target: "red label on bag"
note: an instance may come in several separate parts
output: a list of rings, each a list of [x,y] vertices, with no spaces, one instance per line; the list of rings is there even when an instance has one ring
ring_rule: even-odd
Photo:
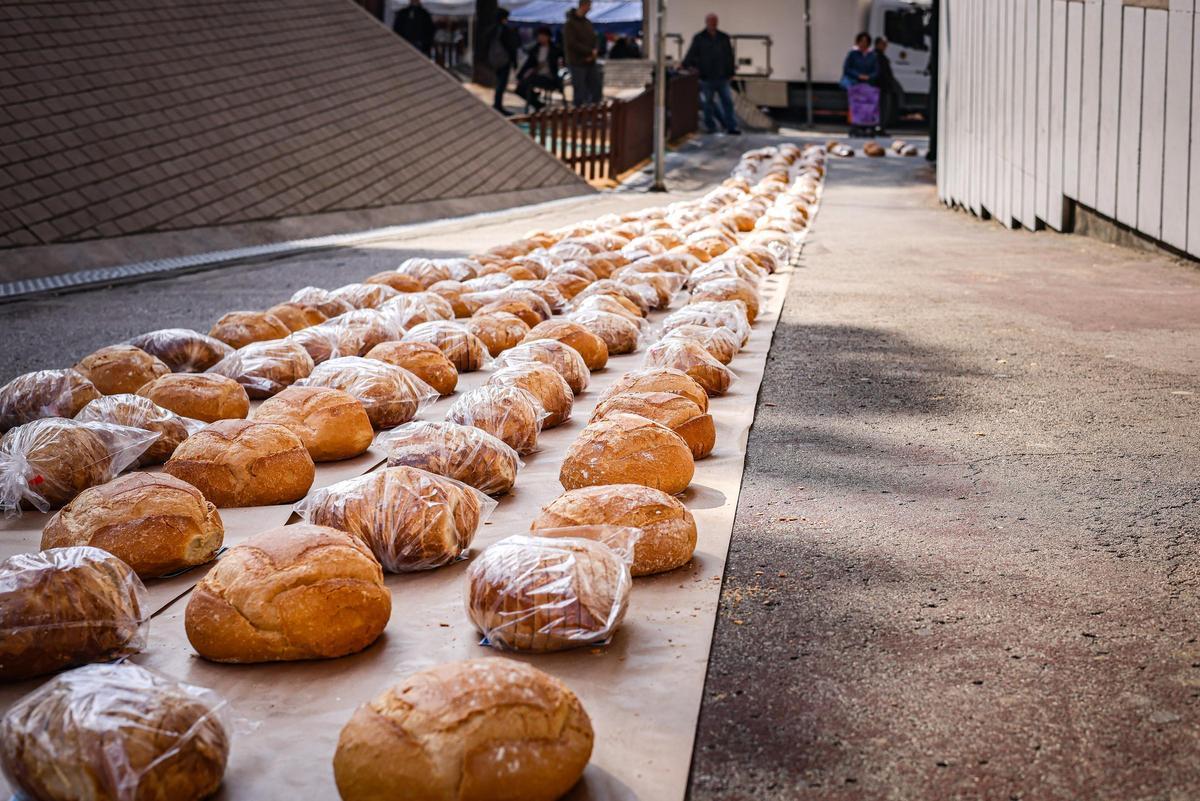
[[[44,476],[38,475],[32,478],[28,483],[32,486],[37,486],[45,482]]]

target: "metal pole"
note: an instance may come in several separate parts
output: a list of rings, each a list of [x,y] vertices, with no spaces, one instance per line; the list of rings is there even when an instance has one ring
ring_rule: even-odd
[[[805,43],[806,75],[806,102],[807,122],[809,126],[813,125],[814,104],[812,70],[812,41],[811,18],[811,0],[805,0]]]
[[[654,145],[654,183],[650,191],[659,192],[667,191],[665,183],[666,115],[666,79],[665,56],[665,14],[666,0],[657,0],[655,21],[656,25],[655,37],[656,43],[655,86]]]

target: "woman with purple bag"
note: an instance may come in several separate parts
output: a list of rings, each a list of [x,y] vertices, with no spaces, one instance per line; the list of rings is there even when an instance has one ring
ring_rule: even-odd
[[[876,79],[878,72],[878,63],[871,46],[872,42],[871,36],[865,31],[859,33],[855,39],[855,47],[846,55],[840,85],[847,90],[850,122],[850,135],[870,136],[879,123],[880,90],[871,83]]]

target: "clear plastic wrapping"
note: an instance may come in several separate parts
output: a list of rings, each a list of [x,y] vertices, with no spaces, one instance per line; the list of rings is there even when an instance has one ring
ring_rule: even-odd
[[[392,327],[397,330],[404,331],[422,323],[437,320],[452,320],[456,316],[454,307],[449,301],[435,293],[429,292],[401,294],[379,307],[380,312],[386,315]]]
[[[88,403],[102,395],[84,375],[73,369],[35,371],[19,375],[0,388],[0,432],[44,418],[59,417],[71,418]]]
[[[138,460],[139,465],[161,464],[170,458],[177,446],[190,436],[205,426],[204,422],[190,418],[183,417],[156,404],[148,398],[130,394],[118,394],[99,398],[89,403],[73,418],[79,422],[109,423],[141,429],[158,435]]]
[[[304,347],[316,365],[335,357],[362,356],[381,343],[400,339],[404,331],[388,313],[372,309],[360,309],[348,312],[318,325],[303,329],[290,335],[289,339]]]
[[[89,546],[75,546],[15,555],[0,563],[0,681],[15,681],[91,662],[106,661],[138,653],[146,646],[150,613],[145,588],[133,569],[109,552]]]
[[[616,295],[624,298],[634,304],[642,316],[648,315],[657,297],[653,290],[647,291],[613,279],[600,279],[576,295],[572,304],[577,308],[579,303],[595,295]]]
[[[479,314],[464,320],[463,326],[482,340],[488,348],[490,355],[495,358],[505,351],[519,344],[530,329],[529,325],[519,317],[507,312],[498,311],[484,314]]]
[[[432,569],[463,558],[479,529],[495,509],[497,502],[473,487],[445,476],[408,466],[389,467],[317,490],[296,506],[296,512],[313,524],[327,526],[348,532],[365,542],[386,571],[396,573]]]
[[[627,535],[628,545],[618,550],[597,539],[567,536],[534,536],[514,535],[492,545],[473,561],[467,575],[466,605],[469,616],[490,645],[498,648],[529,652],[554,652],[576,647],[606,643],[614,635],[624,617],[632,584],[631,566],[636,535]]]
[[[723,364],[728,365],[742,348],[737,334],[731,329],[723,327],[712,327],[693,324],[683,324],[673,328],[662,336],[661,341],[693,341],[699,343],[715,358]]]
[[[590,373],[582,356],[575,349],[556,340],[535,340],[526,342],[504,352],[495,362],[495,366],[499,368],[528,363],[542,363],[554,368],[566,380],[575,396],[585,391],[590,381]]]
[[[409,371],[383,361],[353,356],[329,360],[316,367],[308,377],[298,382],[299,386],[322,386],[343,390],[360,401],[376,429],[392,428],[413,419],[419,412],[438,399],[438,391]]]
[[[509,311],[509,304],[517,303],[526,305],[537,319],[529,318],[525,315],[517,314],[531,326],[552,316],[553,310],[547,300],[540,294],[532,290],[515,288],[511,286],[491,291],[473,292],[462,295],[462,300],[472,314],[487,311]]]
[[[538,448],[538,436],[541,430],[543,421],[548,415],[536,397],[526,390],[515,387],[486,385],[466,392],[453,403],[446,414],[446,420],[453,423],[479,428],[496,437],[523,455],[535,452]]]
[[[385,284],[375,283],[353,283],[340,287],[332,292],[332,296],[344,301],[355,309],[376,309],[387,301],[400,295],[399,291]]]
[[[180,682],[129,663],[106,665],[91,665],[60,675],[18,701],[0,721],[0,765],[21,799],[86,799],[98,801],[198,801],[216,792],[224,774],[231,742],[225,724],[225,702],[209,690]]]
[[[351,311],[354,307],[344,299],[336,297],[332,292],[322,288],[310,286],[299,290],[291,296],[290,301],[300,303],[318,309],[330,319],[346,312]]]
[[[509,366],[498,370],[489,377],[488,385],[516,387],[530,392],[538,401],[547,414],[542,424],[543,430],[553,428],[564,423],[570,418],[573,406],[574,396],[567,381],[551,366],[539,363],[528,363]]]
[[[685,373],[702,386],[709,395],[724,395],[736,379],[736,375],[707,351],[705,346],[696,341],[666,338],[647,349],[645,366],[676,369]]]
[[[687,325],[697,325],[729,328],[735,332],[743,346],[749,341],[752,330],[746,314],[745,304],[740,301],[703,301],[690,304],[669,314],[662,322],[662,330],[664,334],[680,326]]]
[[[139,348],[164,362],[175,372],[203,372],[231,353],[234,349],[218,339],[190,329],[173,328],[152,331],[130,338],[124,343]]]
[[[688,280],[688,285],[694,288],[705,282],[718,278],[740,278],[748,282],[757,289],[766,275],[766,271],[747,255],[731,256],[727,253],[721,257],[713,260],[691,274]]]
[[[403,341],[431,344],[439,348],[460,373],[471,372],[483,369],[491,363],[491,357],[487,344],[458,322],[438,320],[420,324],[410,329],[404,334]]]
[[[233,379],[243,386],[250,398],[260,399],[270,397],[309,375],[314,370],[314,362],[307,350],[294,340],[289,338],[248,344],[223,359],[207,371]]]
[[[414,257],[404,261],[396,268],[396,272],[414,278],[426,287],[443,280],[463,280],[454,278],[448,265],[441,260],[418,257]]]
[[[645,324],[643,316],[639,313],[635,304],[620,297],[606,294],[584,297],[576,296],[568,306],[568,317],[572,314],[583,311],[601,311],[618,315],[624,317],[640,327]]]
[[[740,302],[745,305],[747,321],[752,325],[757,317],[761,301],[758,290],[750,282],[736,276],[709,277],[692,288],[689,304],[705,302]]]
[[[65,504],[85,489],[106,482],[133,464],[159,435],[142,429],[97,422],[80,422],[59,418],[48,418],[26,424],[10,431],[0,441],[0,508],[6,515],[19,514],[23,504],[45,511]]]
[[[515,484],[519,468],[523,466],[518,454],[511,446],[481,428],[453,423],[416,421],[405,424],[381,435],[376,443],[388,451],[388,465],[414,467],[459,481],[489,495],[500,495],[509,492]]]

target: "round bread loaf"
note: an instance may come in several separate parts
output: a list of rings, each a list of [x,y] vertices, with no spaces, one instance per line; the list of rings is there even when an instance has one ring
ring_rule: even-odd
[[[530,330],[523,341],[551,340],[560,342],[574,349],[581,355],[588,370],[593,371],[603,369],[608,360],[608,349],[604,340],[582,325],[574,322],[558,320],[542,321]]]
[[[297,302],[318,309],[328,318],[332,318],[352,310],[354,307],[342,299],[334,296],[330,291],[321,288],[309,286],[297,291],[290,299],[291,302]]]
[[[164,467],[165,472],[195,486],[211,502],[219,508],[275,505],[295,502],[308,492],[315,475],[314,464],[300,438],[283,426],[262,422],[238,420],[222,420],[209,425],[183,443]]]
[[[590,373],[582,356],[573,348],[555,340],[542,340],[525,342],[505,352],[495,363],[497,368],[530,363],[542,363],[554,368],[566,380],[574,395],[578,395],[586,390],[590,380]]]
[[[556,275],[571,275],[584,280],[585,286],[594,282],[600,278],[598,274],[583,263],[583,262],[576,260],[567,261],[552,269],[547,279],[552,279]]]
[[[742,278],[729,276],[712,278],[704,281],[692,289],[689,304],[707,301],[741,301],[746,305],[748,323],[753,324],[759,312],[759,294],[752,284]]]
[[[566,422],[571,416],[574,396],[565,379],[553,368],[548,365],[535,362],[530,362],[502,368],[493,373],[487,383],[491,385],[517,387],[526,390],[535,397],[548,415],[542,422],[542,430],[553,428]]]
[[[478,314],[462,321],[463,326],[485,343],[491,356],[495,357],[520,343],[530,328],[519,316],[506,312],[498,311],[485,314]]]
[[[0,760],[19,797],[49,801],[199,801],[214,794],[221,783],[229,751],[229,739],[215,712],[224,703],[208,690],[178,682],[130,663],[107,665],[92,665],[58,676],[18,702],[0,722]]]
[[[473,560],[468,571],[467,609],[469,617],[494,647],[530,652],[550,652],[604,642],[615,633],[625,614],[632,580],[629,566],[609,547],[596,541],[572,537],[556,538],[516,535],[494,543]]]
[[[662,336],[662,341],[675,340],[688,340],[696,342],[702,346],[716,359],[724,365],[728,365],[740,350],[740,343],[736,334],[732,329],[721,327],[711,327],[692,324],[686,324],[676,327]]]
[[[359,401],[344,391],[325,387],[292,386],[264,402],[255,412],[254,421],[282,425],[298,437],[314,462],[326,462],[352,458],[365,452],[373,441],[374,433],[370,419]]]
[[[11,504],[11,508],[17,508],[23,500],[43,509],[61,506],[87,488],[107,481],[115,471],[111,450],[102,433],[103,425],[82,423],[62,418],[45,418],[21,426],[6,433],[0,441],[0,471],[9,487],[0,486],[0,506]],[[7,497],[8,491],[15,488],[20,491],[16,497]]]
[[[271,397],[297,381],[308,376],[314,370],[314,362],[304,347],[289,338],[251,343],[239,349],[210,368],[208,372],[229,377],[244,387],[249,397],[258,399]]]
[[[481,523],[482,508],[477,492],[464,484],[414,467],[396,466],[382,469],[317,490],[305,501],[302,512],[309,522],[349,532],[364,541],[386,571],[397,573],[431,569],[456,561],[470,545]]]
[[[586,486],[634,483],[659,489],[670,494],[682,492],[690,483],[694,473],[694,463],[690,448],[682,438],[666,427],[640,416],[623,413],[614,413],[605,419],[588,425],[566,452],[560,472],[560,483],[568,490]]]
[[[605,342],[609,355],[620,355],[635,352],[639,346],[641,337],[639,326],[627,317],[609,312],[594,310],[578,310],[567,315],[567,319],[582,326]]]
[[[407,293],[423,291],[425,287],[419,281],[412,277],[395,271],[384,271],[373,275],[365,279],[364,283],[373,284],[383,284],[401,293]]]
[[[619,296],[601,294],[587,297],[576,296],[568,306],[568,318],[577,312],[590,311],[601,311],[621,316],[636,324],[640,324],[643,318],[639,313],[636,306],[627,300]]]
[[[531,525],[531,530],[536,534],[539,530],[583,526],[620,526],[641,529],[642,535],[635,545],[631,575],[640,576],[669,571],[686,564],[691,558],[697,544],[697,531],[694,517],[679,500],[659,490],[636,484],[619,484],[579,488],[565,493],[543,507]]]
[[[161,360],[175,372],[203,372],[233,351],[229,345],[217,339],[189,329],[176,328],[155,330],[133,337],[124,343],[138,348]]]
[[[478,428],[496,437],[521,454],[528,454],[537,450],[537,439],[546,413],[537,398],[527,391],[516,387],[487,385],[472,390],[459,397],[446,413],[446,421]]]
[[[641,317],[645,317],[651,310],[650,298],[641,292],[625,284],[612,279],[600,279],[575,296],[573,303],[579,302],[596,295],[605,295],[616,298],[621,305],[636,311]]]
[[[504,272],[517,281],[522,281],[533,280],[537,278],[537,272],[526,265],[520,264],[511,264],[503,268]]]
[[[99,349],[81,360],[74,369],[90,381],[102,395],[111,395],[136,392],[141,386],[159,376],[172,372],[165,363],[141,349],[127,345],[114,345]]]
[[[332,291],[333,296],[346,302],[357,309],[376,309],[389,300],[401,294],[388,285],[380,283],[351,283]]]
[[[649,368],[627,372],[601,394],[599,401],[601,403],[617,395],[632,392],[666,392],[682,396],[694,402],[702,411],[707,412],[709,403],[707,394],[697,382],[685,373],[679,370],[663,368]]]
[[[577,697],[562,682],[529,665],[496,657],[441,665],[415,674],[359,708],[341,731],[332,767],[342,801],[490,801],[557,801],[576,784],[590,759],[594,738],[591,722]]]
[[[0,389],[0,431],[9,429],[44,418],[53,417],[72,417],[87,404],[102,395],[92,382],[75,369],[37,371],[17,376]]]
[[[396,269],[397,273],[414,278],[424,287],[428,287],[435,283],[452,279],[450,267],[446,262],[422,257],[413,257],[402,262]]]
[[[549,275],[546,280],[556,287],[559,291],[568,301],[572,299],[587,287],[595,279],[594,274],[591,280],[575,273],[570,271],[561,271],[557,269]]]
[[[397,339],[403,331],[386,312],[372,309],[360,309],[351,311],[318,325],[294,333],[288,338],[303,347],[317,365],[334,357],[361,356],[380,343]]]
[[[309,377],[298,383],[302,386],[321,386],[344,390],[359,401],[376,429],[392,428],[413,419],[422,408],[437,399],[438,392],[409,371],[380,360],[357,357],[342,357],[325,362],[314,369]]]
[[[439,320],[416,325],[404,334],[404,342],[425,343],[438,347],[459,373],[472,372],[481,369],[489,359],[489,353],[486,344],[463,326],[456,322]]]
[[[510,298],[503,298],[482,304],[473,310],[472,316],[479,315],[489,315],[502,312],[514,315],[520,319],[528,326],[532,327],[544,319],[527,301]],[[463,302],[469,302],[466,295]]]
[[[375,346],[366,354],[365,358],[379,360],[407,370],[432,387],[442,396],[451,395],[457,386],[458,372],[455,366],[436,345],[424,342],[390,341]]]
[[[152,465],[164,463],[193,430],[198,430],[201,425],[200,421],[188,420],[158,405],[148,398],[131,394],[121,394],[98,398],[83,408],[74,418],[77,422],[99,422],[131,427],[158,434],[138,460],[138,465]]]
[[[363,542],[349,533],[316,525],[298,524],[266,530],[229,549],[193,590],[185,614],[185,632],[200,657],[219,662],[260,662],[339,657],[363,650],[380,636],[391,614],[391,596],[383,581],[382,569]]]
[[[287,326],[278,318],[266,312],[252,311],[234,311],[226,314],[220,318],[210,331],[209,335],[237,349],[256,342],[280,339],[291,333]]]
[[[223,542],[224,526],[216,509],[195,487],[166,474],[132,473],[84,491],[50,518],[43,530],[41,544],[42,550],[72,546],[91,546],[111,553],[125,562],[141,577],[158,577],[211,561]]]
[[[0,563],[0,681],[14,681],[91,662],[111,660],[140,652],[146,645],[145,621],[149,618],[144,586],[130,567],[112,554],[92,547],[57,548],[39,553],[18,554]]]
[[[442,280],[427,287],[429,292],[437,295],[447,301],[452,307],[456,318],[464,318],[470,316],[473,306],[463,301],[461,296],[471,291],[461,282],[453,280]]]
[[[644,393],[620,393],[596,405],[590,421],[594,423],[616,413],[626,413],[642,416],[669,428],[687,443],[694,459],[701,459],[710,454],[715,445],[716,433],[713,418],[703,411],[691,400],[675,394],[663,392]]]
[[[697,301],[693,299],[688,305],[669,314],[662,322],[662,330],[664,335],[679,326],[693,324],[714,327],[728,327],[737,334],[741,345],[745,346],[751,335],[752,329],[748,320],[745,305],[740,300],[728,301]]]
[[[698,342],[691,340],[665,339],[648,348],[645,361],[646,367],[657,367],[680,370],[697,382],[711,396],[722,395],[726,393],[734,378],[734,374],[716,359]]]
[[[444,422],[412,422],[403,425],[385,435],[380,442],[389,448],[388,466],[405,466],[412,467],[459,481],[489,495],[499,495],[510,491],[515,483],[520,461],[516,451],[499,439],[479,428]]]
[[[294,332],[326,321],[328,317],[319,308],[292,301],[276,304],[265,312],[276,317],[287,326],[290,331]]]
[[[455,306],[438,294],[430,292],[401,294],[384,304],[380,309],[388,318],[393,326],[402,331],[431,320],[449,320],[455,317]],[[389,340],[398,338],[390,335]]]
[[[209,423],[224,419],[243,419],[249,414],[249,397],[245,389],[234,380],[225,376],[207,373],[201,374],[180,373],[160,377],[140,388],[136,394],[149,399],[159,406],[185,418],[189,418]]]

